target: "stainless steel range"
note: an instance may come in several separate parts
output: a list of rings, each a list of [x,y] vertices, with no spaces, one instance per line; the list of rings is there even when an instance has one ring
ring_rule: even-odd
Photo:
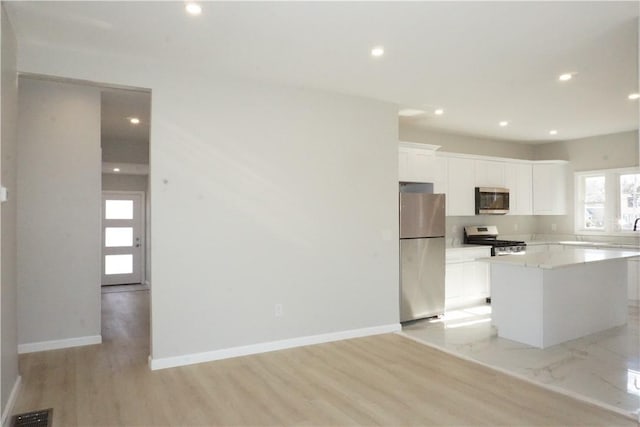
[[[498,240],[498,231],[496,226],[465,226],[464,231],[464,243],[468,244],[485,245],[491,245],[491,255],[494,256],[516,254],[525,253],[526,249],[526,243],[522,241]]]

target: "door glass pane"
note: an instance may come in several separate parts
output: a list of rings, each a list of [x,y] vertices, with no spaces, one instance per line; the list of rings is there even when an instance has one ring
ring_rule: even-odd
[[[129,247],[133,246],[133,227],[105,227],[105,247]]]
[[[133,219],[133,200],[105,200],[105,219]]]
[[[124,255],[109,255],[105,256],[105,275],[122,274],[129,274],[133,272],[133,254],[126,254]]]

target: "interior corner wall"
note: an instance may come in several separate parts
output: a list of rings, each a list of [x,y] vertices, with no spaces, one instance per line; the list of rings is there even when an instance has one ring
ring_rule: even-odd
[[[1,70],[0,97],[1,101],[0,112],[0,184],[8,189],[9,200],[0,205],[1,216],[0,221],[0,314],[1,338],[0,343],[1,359],[0,413],[5,415],[9,398],[18,378],[17,331],[17,264],[16,223],[17,219],[16,208],[17,193],[16,188],[16,137],[17,131],[16,124],[18,100],[17,95],[16,42],[14,34],[5,12],[4,6],[0,6],[1,52],[0,62]]]
[[[30,78],[20,78],[18,96],[19,101],[18,124],[18,223],[18,339],[20,345],[81,339],[100,336],[101,208],[100,108],[99,88]]]
[[[152,284],[152,358],[157,359],[308,336],[399,324],[398,262],[399,258],[397,192],[397,105],[356,97],[262,83],[198,68],[197,63],[190,63],[186,80],[184,64],[167,58],[162,62],[151,62],[142,57],[122,57],[33,45],[22,46],[18,62],[20,71],[152,89],[150,161]],[[275,317],[275,304],[283,304],[283,316]]]
[[[639,135],[638,130],[564,141],[542,144],[534,146],[534,160],[568,160],[567,191],[567,215],[536,216],[536,228],[539,234],[575,234],[574,223],[574,173],[580,171],[636,167],[640,164],[639,143]],[[557,229],[554,232],[552,225]]]

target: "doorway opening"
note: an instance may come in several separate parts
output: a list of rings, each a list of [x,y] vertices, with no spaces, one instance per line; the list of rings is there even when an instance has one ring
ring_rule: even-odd
[[[151,96],[150,91],[115,88],[101,88],[101,138],[102,160],[102,206],[101,210],[102,234],[102,265],[101,282],[103,292],[149,289],[150,279],[149,186],[149,147]]]

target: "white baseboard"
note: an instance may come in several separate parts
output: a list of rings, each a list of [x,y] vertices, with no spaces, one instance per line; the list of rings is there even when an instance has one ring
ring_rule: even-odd
[[[2,416],[0,424],[3,427],[8,427],[11,419],[11,415],[15,406],[22,382],[21,376],[19,374],[13,386],[5,407],[2,412]]]
[[[393,324],[315,335],[256,344],[229,348],[207,352],[188,354],[179,356],[153,359],[150,355],[149,360],[150,369],[155,370],[176,367],[230,358],[279,350],[303,346],[323,343],[368,336],[389,333],[397,332],[401,330],[401,324]]]
[[[100,344],[102,343],[102,339],[101,335],[96,335],[94,336],[87,336],[58,340],[46,341],[22,344],[18,344],[18,353],[21,354],[36,352],[59,349],[82,346]]]

